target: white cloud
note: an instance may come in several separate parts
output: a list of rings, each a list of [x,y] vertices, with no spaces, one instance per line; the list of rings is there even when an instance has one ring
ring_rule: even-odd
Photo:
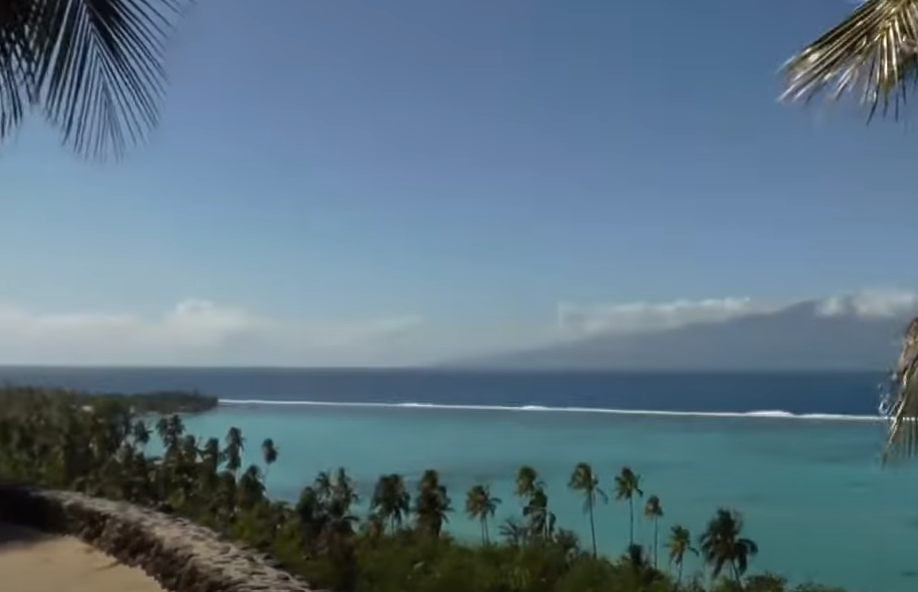
[[[852,314],[867,318],[888,317],[894,317],[918,312],[918,293],[910,291],[896,290],[881,290],[865,290],[853,293],[834,296],[824,299],[819,303],[818,312],[826,316],[833,316],[843,314]]]
[[[757,312],[764,312],[776,308],[747,298],[728,297],[697,300],[678,300],[667,302],[641,302],[580,305],[561,303],[557,309],[558,328],[566,335],[576,337],[600,333],[625,333],[652,330],[670,329],[694,323],[724,320]]]
[[[825,316],[852,315],[868,318],[893,317],[918,313],[918,292],[892,289],[868,289],[809,301],[785,302],[768,302],[747,297],[732,297],[691,300],[682,299],[666,302],[641,302],[580,305],[562,303],[557,306],[557,324],[562,336],[575,338],[602,333],[624,333],[670,329],[701,322],[715,322],[757,313],[773,312],[800,302],[814,303],[816,312]]]
[[[154,318],[128,314],[94,313],[48,313],[0,303],[0,363],[95,364],[261,364],[334,365],[340,363],[364,363],[361,357],[373,357],[384,345],[421,324],[422,320],[417,314],[370,319],[364,322],[324,323],[291,323],[255,314],[239,308],[218,305],[210,301],[190,299],[181,302],[170,311]]]

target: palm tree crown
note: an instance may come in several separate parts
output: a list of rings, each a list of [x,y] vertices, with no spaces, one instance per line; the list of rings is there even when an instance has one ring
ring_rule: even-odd
[[[385,523],[389,524],[390,530],[394,531],[401,527],[403,520],[408,514],[410,510],[410,496],[402,476],[397,474],[383,475],[377,483],[370,504],[372,511]]]
[[[448,520],[448,513],[452,511],[451,500],[448,495],[446,487],[441,483],[439,473],[435,470],[429,469],[424,471],[418,486],[418,490],[415,500],[415,512],[419,529],[424,532],[435,537],[439,536],[443,526]]]
[[[266,467],[268,467],[276,461],[278,456],[278,450],[272,438],[266,438],[263,442],[261,447],[263,459],[265,463]]]
[[[537,471],[532,466],[524,465],[518,470],[515,482],[515,495],[522,498],[526,498],[532,495],[535,490],[543,486]]]
[[[743,521],[739,513],[721,507],[709,522],[705,531],[700,538],[701,551],[705,561],[711,566],[713,578],[717,578],[721,573],[724,566],[729,564],[732,569],[734,578],[738,583],[748,567],[748,561],[758,553],[758,545],[750,539],[742,537]]]

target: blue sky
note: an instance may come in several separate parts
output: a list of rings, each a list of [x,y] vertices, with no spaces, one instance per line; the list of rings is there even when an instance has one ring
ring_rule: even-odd
[[[780,63],[854,7],[846,0],[653,2],[499,0],[357,2],[350,0],[202,0],[185,22],[170,54],[171,83],[161,125],[148,144],[119,164],[86,164],[59,147],[55,135],[35,119],[0,150],[2,180],[0,315],[64,343],[52,361],[82,361],[88,336],[69,333],[74,323],[103,343],[112,323],[159,328],[156,356],[141,347],[128,361],[170,362],[178,350],[162,327],[189,310],[211,314],[195,326],[257,318],[295,334],[325,335],[292,354],[291,335],[256,354],[236,332],[207,337],[205,362],[386,363],[390,350],[398,361],[534,342],[552,337],[559,304],[593,310],[618,305],[742,297],[772,303],[871,287],[910,288],[916,201],[910,177],[918,141],[904,124],[866,121],[853,106],[808,108],[778,105]],[[405,326],[417,333],[397,344],[352,337]],[[101,347],[90,362],[121,360]],[[5,355],[8,361],[34,361],[21,349]]]

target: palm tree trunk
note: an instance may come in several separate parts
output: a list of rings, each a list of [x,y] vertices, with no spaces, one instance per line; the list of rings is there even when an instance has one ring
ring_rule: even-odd
[[[487,515],[483,515],[482,519],[482,523],[484,534],[486,544],[490,544],[489,530],[488,525],[487,519]]]
[[[633,546],[634,544],[634,519],[633,498],[629,498],[630,523],[630,527],[629,544]]]
[[[678,568],[677,581],[677,587],[681,586],[681,582],[683,575],[683,570],[684,564],[683,560],[680,559]]]
[[[730,562],[734,577],[737,584],[740,585],[741,581],[741,578],[738,567],[735,561],[736,560],[731,560]]]
[[[658,534],[659,518],[655,516],[654,521],[654,551],[653,553],[654,569],[657,569],[658,565]]]
[[[597,550],[595,529],[593,501],[590,499],[588,500],[589,508],[589,514],[591,530],[592,547],[593,553],[593,557],[596,558],[597,556]]]

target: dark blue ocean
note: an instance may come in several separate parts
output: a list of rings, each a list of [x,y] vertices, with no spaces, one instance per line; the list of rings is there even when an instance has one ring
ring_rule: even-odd
[[[418,403],[440,405],[534,406],[694,412],[728,412],[783,411],[796,414],[876,415],[878,403],[877,388],[886,375],[882,373],[664,373],[548,373],[458,372],[415,370],[364,370],[113,368],[28,368],[0,367],[0,382],[64,386],[97,391],[131,392],[176,389],[196,389],[225,399],[367,403]]]
[[[259,442],[272,437],[281,453],[265,479],[271,495],[292,501],[319,471],[345,466],[365,502],[380,474],[398,472],[411,482],[426,468],[438,469],[452,496],[454,510],[447,528],[457,536],[477,540],[479,527],[462,513],[465,491],[475,483],[487,483],[501,500],[497,521],[520,516],[521,506],[512,494],[515,471],[522,463],[535,466],[548,486],[549,503],[560,524],[588,538],[589,527],[579,498],[566,487],[576,462],[591,462],[606,490],[623,465],[639,472],[645,493],[659,495],[664,509],[663,529],[682,524],[697,534],[719,506],[737,509],[745,518],[745,534],[757,541],[762,552],[752,561],[752,571],[778,571],[796,582],[811,580],[844,586],[853,592],[915,592],[918,582],[913,545],[918,538],[918,512],[910,492],[918,491],[918,470],[913,466],[882,470],[878,461],[887,426],[877,417],[878,389],[884,373],[818,374],[561,374],[460,373],[436,371],[322,371],[247,369],[76,369],[0,368],[0,380],[14,383],[53,385],[114,393],[193,388],[221,397],[226,402],[211,412],[185,419],[190,431],[203,437],[222,436],[231,425],[241,428],[248,443],[247,461],[260,462]],[[605,553],[619,554],[627,543],[628,506],[614,501],[597,511],[597,540]],[[652,542],[652,525],[641,520],[636,533],[640,542]],[[693,557],[688,570],[703,568]]]

